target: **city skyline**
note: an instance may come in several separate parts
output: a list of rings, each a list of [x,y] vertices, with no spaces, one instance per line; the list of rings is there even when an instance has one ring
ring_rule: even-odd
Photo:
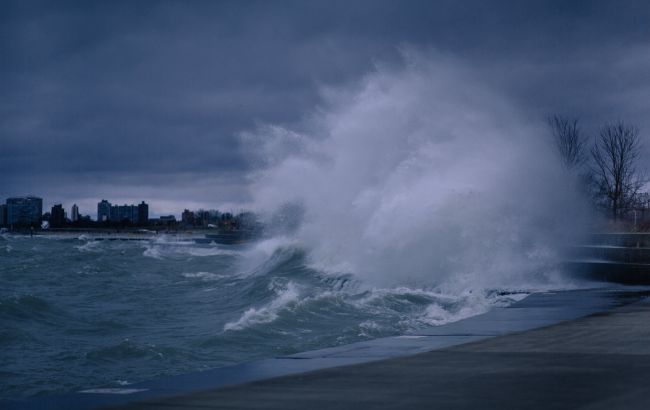
[[[184,209],[242,209],[242,204],[230,204],[226,202],[219,204],[214,204],[188,199],[185,201],[167,201],[163,200],[154,204],[153,210],[150,210],[150,215],[157,217],[167,215],[174,215],[179,219]],[[97,203],[104,197],[88,197],[77,200],[69,199],[60,199],[62,197],[54,197],[59,199],[53,199],[32,192],[19,194],[11,194],[0,198],[3,204],[6,198],[15,197],[38,197],[43,199],[43,209],[48,210],[53,206],[59,204],[63,204],[65,209],[69,213],[71,207],[76,204],[81,215],[90,215],[95,219]],[[133,203],[140,200],[125,196],[118,196],[117,199],[112,199],[111,203],[122,205]],[[148,204],[153,204],[151,200],[144,199]],[[175,208],[178,204],[181,208]]]
[[[562,113],[580,118],[585,135],[594,136],[603,122],[623,119],[639,128],[644,135],[650,132],[650,113],[644,97],[649,93],[650,12],[641,1],[626,2],[626,8],[607,1],[579,2],[441,2],[411,1],[407,7],[397,2],[376,0],[347,3],[291,2],[275,3],[203,2],[187,8],[176,2],[86,2],[80,3],[1,2],[0,25],[5,41],[1,42],[3,104],[0,110],[0,132],[3,136],[0,152],[0,198],[35,193],[46,198],[46,207],[61,202],[77,203],[82,209],[92,209],[96,191],[122,204],[134,197],[148,197],[161,215],[187,207],[242,207],[254,202],[251,181],[265,166],[263,145],[246,137],[267,137],[282,126],[317,140],[328,132],[308,120],[322,109],[335,106],[351,90],[362,88],[367,77],[379,71],[398,72],[415,59],[441,61],[491,89],[518,108],[523,119],[543,131],[544,121],[549,114]],[[645,147],[641,157],[647,162],[649,147]]]
[[[99,206],[102,202],[106,202],[109,206],[108,211],[110,214],[112,208],[134,207],[136,211],[133,221],[135,223],[139,218],[141,223],[143,222],[139,212],[141,212],[138,207],[144,205],[146,206],[146,215],[145,220],[155,218],[173,216],[180,221],[184,213],[189,211],[193,212],[201,210],[212,211],[223,209],[215,206],[201,207],[195,208],[187,206],[171,212],[160,212],[152,211],[151,203],[141,199],[138,203],[133,203],[132,199],[121,203],[116,201],[112,202],[105,199],[99,200],[95,203],[91,210],[82,207],[75,203],[59,201],[52,201],[46,202],[45,198],[35,195],[16,195],[8,197],[0,201],[0,226],[3,226],[6,222],[4,218],[8,218],[7,211],[7,201],[19,199],[34,199],[40,202],[40,216],[51,215],[54,208],[61,207],[63,212],[62,217],[73,223],[80,218],[89,216],[92,221],[100,222]],[[229,213],[236,211],[225,209],[223,212]],[[119,220],[114,217],[113,221]],[[239,212],[244,211],[239,208]]]

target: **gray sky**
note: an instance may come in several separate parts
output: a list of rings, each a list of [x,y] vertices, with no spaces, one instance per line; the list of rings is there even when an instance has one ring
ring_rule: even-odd
[[[239,133],[267,123],[299,127],[303,118],[323,103],[322,87],[353,85],[377,64],[403,64],[399,49],[406,47],[445,53],[476,69],[486,83],[502,91],[534,122],[556,112],[579,116],[587,133],[594,133],[602,122],[623,119],[638,126],[645,141],[650,133],[650,5],[644,1],[492,1],[371,1],[280,1],[58,2],[3,1],[0,5],[0,198],[29,193],[44,197],[46,207],[61,201],[67,209],[75,202],[94,217],[96,203],[103,198],[122,203],[150,202],[153,213],[180,213],[184,207],[234,207],[248,200],[246,177],[253,167],[237,137]]]

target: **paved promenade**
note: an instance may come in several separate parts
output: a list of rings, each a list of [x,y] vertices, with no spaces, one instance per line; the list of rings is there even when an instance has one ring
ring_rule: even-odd
[[[231,386],[163,399],[153,399],[124,406],[119,409],[383,409],[537,409],[650,409],[650,300],[643,301],[615,308],[606,312],[534,330],[499,336],[410,356],[328,369]]]

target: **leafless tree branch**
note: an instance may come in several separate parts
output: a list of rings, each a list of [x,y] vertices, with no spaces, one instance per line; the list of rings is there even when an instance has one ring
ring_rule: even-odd
[[[591,151],[593,162],[593,172],[600,194],[608,200],[614,219],[616,219],[633,204],[641,188],[645,182],[644,177],[637,169],[636,165],[641,148],[638,129],[620,121],[614,124],[607,124],[601,128],[599,135]]]
[[[556,148],[564,166],[569,170],[574,170],[581,167],[586,162],[585,147],[585,140],[581,134],[577,119],[572,119],[559,115],[554,115],[548,118],[548,123],[551,130]]]

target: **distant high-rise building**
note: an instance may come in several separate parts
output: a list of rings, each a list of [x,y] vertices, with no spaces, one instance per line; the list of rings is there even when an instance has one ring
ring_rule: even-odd
[[[120,222],[119,207],[118,205],[113,205],[110,207],[110,211],[109,220],[112,222]]]
[[[61,204],[55,204],[51,209],[50,226],[55,228],[64,226],[66,221],[66,214],[64,209]]]
[[[122,206],[118,206],[118,220],[121,221],[130,221],[132,213],[131,211],[131,207],[126,204]]]
[[[166,224],[168,225],[173,224],[176,222],[176,217],[173,215],[168,215],[166,216],[160,216],[159,220],[160,220],[161,223]]]
[[[8,225],[7,220],[7,205],[5,204],[0,204],[0,227],[3,227]]]
[[[143,201],[137,206],[137,221],[138,225],[142,226],[146,226],[148,224],[149,214],[149,208],[148,204]]]
[[[71,209],[71,220],[72,222],[76,222],[80,219],[79,214],[79,210],[77,205],[75,204],[74,203]]]
[[[116,213],[115,212],[116,217],[115,221],[122,222],[136,223],[138,216],[138,208],[134,205],[128,205],[124,205],[115,207],[117,208]]]
[[[115,223],[129,223],[133,224],[146,225],[148,221],[148,205],[143,201],[138,205],[113,205],[106,200],[102,200],[98,205],[98,221],[102,222],[107,221]]]
[[[24,197],[15,197],[6,199],[7,213],[7,225],[12,226],[36,226],[40,225],[42,214],[42,198],[28,196]]]
[[[212,215],[211,216],[211,211],[204,210],[200,209],[195,214],[195,224],[204,226],[204,227],[209,225],[216,217]]]
[[[195,221],[195,217],[194,212],[190,211],[187,209],[185,209],[182,214],[181,216],[183,225],[188,226],[193,226]]]
[[[100,222],[110,221],[111,211],[111,203],[106,200],[102,200],[102,201],[98,203],[97,210],[97,221]]]

